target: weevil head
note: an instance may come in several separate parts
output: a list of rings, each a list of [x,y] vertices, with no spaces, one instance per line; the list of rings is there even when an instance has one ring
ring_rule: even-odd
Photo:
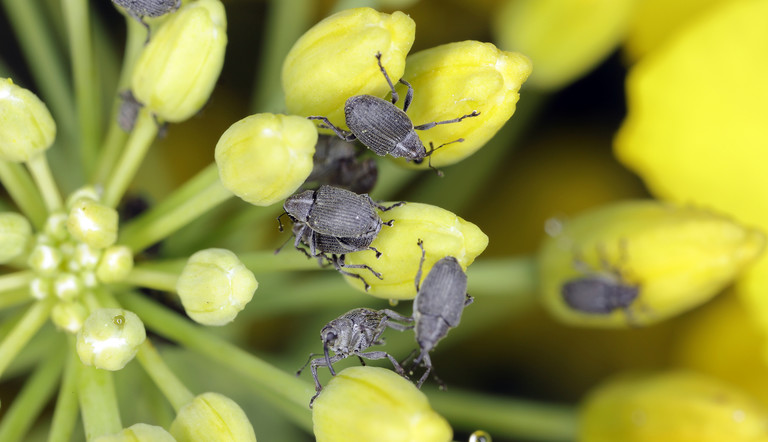
[[[314,203],[315,190],[306,190],[306,191],[293,195],[287,198],[284,204],[284,210],[294,221],[297,220],[304,223],[308,218],[312,207]]]
[[[427,155],[427,151],[423,143],[415,131],[411,130],[401,141],[397,143],[394,149],[392,150],[391,155],[395,157],[403,157],[408,161],[412,161],[417,164],[421,163]]]
[[[346,356],[350,354],[350,340],[352,329],[352,325],[349,320],[342,318],[337,318],[326,325],[321,331],[321,338],[323,341],[326,358],[329,350],[333,351],[336,355]]]

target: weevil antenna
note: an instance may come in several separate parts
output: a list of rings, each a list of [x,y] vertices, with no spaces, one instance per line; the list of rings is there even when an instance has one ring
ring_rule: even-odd
[[[327,365],[332,376],[336,375],[330,360],[329,351],[328,345],[330,340],[336,337],[336,336],[333,332],[329,332],[326,336],[324,340],[324,354]]]

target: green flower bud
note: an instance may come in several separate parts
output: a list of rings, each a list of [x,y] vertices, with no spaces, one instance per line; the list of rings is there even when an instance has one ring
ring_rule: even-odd
[[[313,431],[318,442],[377,441],[387,442],[393,441],[446,442],[452,440],[452,429],[444,418],[432,410],[425,395],[410,382],[390,370],[377,367],[365,366],[345,369],[332,378],[314,402],[313,413]]]
[[[0,213],[0,264],[6,263],[12,259],[22,254],[30,244],[32,237],[32,229],[28,220],[23,216],[19,214],[11,212]]]
[[[66,204],[67,210],[72,210],[75,206],[78,201],[83,198],[89,199],[95,201],[100,201],[100,196],[98,191],[92,186],[87,186],[80,188],[70,194],[67,198]]]
[[[52,281],[48,278],[40,277],[35,277],[30,283],[30,295],[34,298],[38,300],[42,300],[47,298],[53,294],[53,285]]]
[[[313,167],[313,156],[318,136],[313,122],[301,117],[262,113],[249,116],[233,124],[222,134],[215,148],[215,158],[223,185],[238,197],[254,205],[267,206],[283,200],[293,193],[308,177]]]
[[[242,409],[232,400],[220,394],[210,392],[196,396],[194,400],[182,407],[170,427],[170,432],[178,442],[192,442],[205,440],[226,442],[230,441],[237,442],[256,441],[256,437],[251,424]]]
[[[56,133],[56,125],[50,113],[44,103],[34,94],[28,90],[15,85],[10,78],[0,78],[0,160],[16,162],[26,162],[36,155],[48,149],[53,143]]]
[[[404,78],[414,87],[414,99],[407,113],[415,125],[450,120],[478,111],[479,115],[456,123],[439,125],[426,131],[416,131],[429,152],[431,141],[434,147],[463,138],[463,142],[445,145],[431,155],[431,166],[438,167],[453,164],[474,153],[490,140],[515,112],[521,86],[526,81],[532,69],[530,60],[522,54],[501,51],[492,44],[473,41],[464,41],[437,46],[408,56]],[[427,168],[429,163],[425,161],[416,167]],[[406,93],[405,87],[398,87],[402,93]],[[407,163],[401,158],[400,163]]]
[[[60,273],[53,279],[53,291],[58,298],[65,301],[71,301],[77,298],[82,293],[83,287],[83,283],[78,277],[71,273]]]
[[[89,270],[95,269],[99,262],[102,256],[102,251],[93,248],[87,244],[83,243],[79,243],[75,245],[70,262],[70,270],[74,271]]]
[[[122,369],[135,355],[138,350],[139,345],[143,343],[146,337],[144,325],[137,315],[132,312],[122,309],[102,308],[94,311],[87,318],[82,328],[78,333],[76,347],[81,361],[86,365],[102,369],[114,371]]]
[[[252,298],[258,284],[252,272],[243,265],[235,254],[228,250],[222,249],[206,249],[193,254],[189,259],[177,282],[176,289],[187,314],[196,322],[206,325],[224,325],[234,320],[236,316]]]
[[[96,437],[92,442],[177,442],[171,434],[161,427],[142,423],[137,423],[115,434]]]
[[[627,376],[610,381],[599,387],[589,395],[582,407],[579,441],[586,442],[619,441],[711,442],[768,441],[766,429],[768,413],[762,405],[742,392],[715,379],[690,372],[672,372],[650,376]]]
[[[414,281],[421,257],[421,251],[417,243],[419,239],[423,240],[426,254],[422,277],[425,278],[434,263],[446,256],[454,256],[465,270],[487,246],[488,238],[476,225],[466,221],[452,213],[439,207],[424,204],[407,202],[407,204],[379,213],[384,222],[395,220],[392,226],[383,226],[378,235],[371,245],[383,254],[377,259],[375,253],[369,250],[346,254],[346,264],[366,264],[381,274],[383,279],[379,280],[366,269],[344,269],[349,272],[360,274],[371,286],[369,293],[374,296],[390,299],[413,299],[416,295]],[[359,279],[347,276],[347,281],[362,291],[364,287]],[[393,203],[382,203],[387,206]]]
[[[538,256],[540,289],[545,307],[559,319],[570,324],[606,327],[623,327],[652,324],[671,317],[706,302],[732,282],[735,277],[759,256],[764,247],[765,237],[761,232],[740,225],[732,220],[704,210],[661,203],[656,201],[631,201],[598,208],[567,221],[560,231],[543,243]],[[596,275],[625,286],[637,287],[637,296],[626,309],[617,307],[610,312],[596,313],[572,308],[564,299],[563,286],[571,281]]]
[[[53,308],[51,314],[51,320],[57,328],[68,332],[74,334],[80,331],[88,315],[87,309],[80,302],[58,302]]]
[[[133,256],[130,248],[123,246],[111,246],[104,251],[96,269],[96,276],[101,282],[108,283],[117,282],[122,280],[129,274],[133,267]]]
[[[43,241],[48,243],[65,241],[71,238],[70,237],[67,228],[68,215],[62,212],[57,212],[50,215],[46,220],[43,230],[48,239]]]
[[[184,121],[199,111],[208,99],[214,87],[222,68],[227,40],[226,31],[226,17],[224,8],[220,0],[199,0],[186,4],[167,19],[145,47],[136,64],[132,79],[131,88],[136,99],[162,120],[170,122]]]
[[[62,253],[55,247],[45,244],[39,244],[34,247],[28,258],[28,264],[31,269],[42,275],[51,276],[58,272],[63,259]]]
[[[116,210],[87,198],[81,198],[74,203],[67,219],[67,226],[68,230],[73,237],[85,243],[94,248],[101,249],[114,244],[117,238],[118,220],[118,214]]]
[[[415,36],[415,22],[402,12],[397,11],[390,15],[378,12],[370,8],[356,8],[339,12],[318,23],[297,40],[285,59],[282,72],[282,81],[288,112],[303,116],[318,115],[327,117],[338,126],[345,127],[344,104],[349,97],[364,94],[382,97],[389,92],[389,88],[380,71],[375,56],[378,51],[382,53],[381,63],[394,81],[402,77],[405,66],[405,58],[413,43]]]

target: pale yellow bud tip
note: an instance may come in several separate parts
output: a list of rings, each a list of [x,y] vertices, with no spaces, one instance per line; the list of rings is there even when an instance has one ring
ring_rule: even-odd
[[[138,346],[144,342],[146,335],[144,325],[137,315],[127,310],[102,308],[94,311],[88,317],[78,334],[76,347],[79,356],[83,364],[106,370],[114,371],[122,369],[135,355],[138,350]]]
[[[30,244],[32,237],[32,229],[30,224],[26,218],[19,214],[11,212],[0,213],[0,264],[5,263],[23,253]]]
[[[67,229],[72,236],[94,248],[99,249],[105,248],[114,244],[117,238],[118,220],[118,214],[115,209],[101,204],[89,198],[80,198],[72,204],[67,221]]]
[[[16,162],[25,162],[51,146],[55,138],[56,132],[56,125],[49,111],[43,102],[34,94],[28,90],[15,85],[10,78],[0,78],[0,160]]]
[[[176,440],[171,434],[161,427],[142,423],[137,423],[115,434],[96,437],[92,442],[175,442]]]
[[[242,409],[232,400],[220,394],[208,392],[195,397],[192,401],[181,408],[178,413],[170,428],[170,432],[178,442],[194,442],[204,440],[227,442],[243,442],[256,441],[256,437],[252,426]]]

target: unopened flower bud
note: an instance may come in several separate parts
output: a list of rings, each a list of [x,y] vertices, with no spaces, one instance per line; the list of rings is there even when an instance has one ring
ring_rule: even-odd
[[[89,198],[81,198],[72,205],[67,221],[67,227],[70,234],[75,238],[87,244],[91,247],[98,249],[104,248],[114,244],[117,238],[118,220],[118,214],[116,210],[110,207],[101,204]]]
[[[68,215],[63,212],[55,212],[47,217],[43,230],[48,239],[44,242],[50,244],[53,242],[61,242],[70,239],[69,233],[67,229],[67,225]]]
[[[446,420],[432,409],[425,395],[410,382],[390,370],[369,366],[346,368],[332,378],[314,402],[313,413],[313,429],[317,442],[390,441],[446,442],[452,440],[452,430]]]
[[[466,118],[460,122],[440,125],[427,130],[416,131],[429,153],[431,141],[434,147],[449,143],[435,151],[429,161],[423,161],[419,167],[426,168],[430,162],[433,168],[453,164],[474,153],[490,140],[515,112],[521,86],[526,81],[532,69],[530,60],[522,54],[498,50],[493,44],[474,41],[464,41],[439,46],[418,52],[408,57],[404,78],[414,87],[414,99],[407,113],[415,125],[450,120],[479,111],[479,116]],[[400,85],[398,90],[404,94],[407,90]],[[461,138],[465,141],[451,143]]]
[[[224,8],[220,0],[200,0],[186,4],[166,20],[145,47],[136,64],[132,79],[131,88],[136,99],[162,120],[170,122],[184,121],[199,111],[208,99],[221,72],[227,40],[226,31],[226,17]]]
[[[43,102],[34,94],[28,90],[14,84],[10,78],[0,78],[0,160],[16,162],[26,162],[36,155],[44,151],[52,145],[56,134],[56,125],[49,111]]]
[[[92,442],[176,442],[176,439],[167,431],[163,427],[141,423],[137,423],[115,434],[96,437]]]
[[[619,45],[628,29],[631,16],[636,0],[596,0],[591,1],[571,0],[509,0],[495,17],[495,33],[500,47],[522,52],[532,59],[535,68],[529,81],[531,85],[544,89],[559,89],[578,79],[604,59]]]
[[[51,320],[57,328],[61,329],[73,334],[79,332],[88,315],[87,309],[80,302],[58,302],[53,308],[51,314]]]
[[[76,190],[70,194],[67,198],[66,202],[66,206],[67,210],[72,210],[79,201],[80,199],[85,198],[95,201],[100,201],[100,196],[98,191],[92,186],[85,186]]]
[[[192,442],[206,440],[241,442],[256,441],[256,437],[252,426],[245,414],[238,404],[221,394],[209,392],[196,396],[192,401],[181,408],[178,413],[170,428],[170,432],[178,442]]]
[[[108,283],[117,282],[123,280],[130,272],[133,268],[133,256],[130,248],[123,246],[111,246],[104,251],[96,269],[96,275],[101,282]]]
[[[285,59],[282,72],[282,83],[286,98],[286,107],[290,113],[304,116],[317,115],[324,116],[339,127],[345,127],[344,104],[349,97],[364,94],[383,97],[390,89],[379,68],[375,57],[380,51],[382,64],[394,82],[402,77],[405,67],[405,58],[413,43],[415,36],[415,23],[410,17],[399,11],[389,14],[381,13],[369,8],[354,8],[337,13],[318,23],[297,40]]]
[[[12,212],[0,213],[0,264],[6,263],[10,260],[22,254],[27,248],[30,243],[32,236],[32,229],[28,220],[22,215]]]
[[[193,254],[189,259],[178,280],[176,288],[186,312],[196,322],[206,325],[224,325],[234,320],[236,316],[252,298],[258,284],[252,272],[243,265],[235,254],[228,250],[222,249],[206,249]]]
[[[254,205],[267,206],[283,200],[293,193],[306,179],[312,171],[314,151],[318,136],[314,125],[307,119],[301,117],[263,113],[249,116],[233,124],[222,134],[215,148],[215,158],[223,185],[237,196]]]
[[[54,275],[56,273],[60,270],[60,266],[63,259],[62,253],[56,248],[52,246],[44,244],[39,244],[34,247],[28,258],[28,264],[30,268],[40,274],[48,276]]]
[[[139,345],[143,343],[146,337],[144,325],[137,315],[130,311],[121,309],[103,308],[94,311],[89,315],[78,334],[76,348],[81,361],[86,365],[102,369],[114,371],[122,369],[135,355],[138,350]]]
[[[417,243],[422,240],[426,255],[422,276],[426,277],[435,262],[447,256],[455,256],[464,271],[487,246],[489,238],[474,224],[466,221],[451,212],[432,205],[408,202],[407,204],[379,213],[384,223],[394,219],[393,226],[383,226],[376,238],[371,245],[382,253],[377,260],[375,252],[368,250],[346,254],[346,264],[366,264],[382,275],[381,280],[372,275],[369,270],[348,268],[344,270],[361,275],[371,287],[368,293],[374,296],[389,299],[413,299],[416,295],[414,281],[421,257],[421,250]],[[346,277],[348,282],[362,291],[364,287],[358,278]],[[393,203],[381,203],[388,206]]]
[[[53,285],[52,281],[48,278],[42,277],[35,277],[30,283],[30,294],[33,298],[38,300],[42,300],[47,298],[53,294]]]
[[[599,387],[588,396],[581,409],[579,442],[613,441],[717,442],[768,441],[766,428],[768,413],[762,404],[738,390],[713,378],[691,372],[672,372],[663,374],[640,376],[627,376],[610,381]]]
[[[632,201],[605,206],[580,215],[562,224],[562,229],[543,243],[538,256],[541,299],[549,311],[562,321],[576,325],[614,327],[645,325],[661,321],[704,303],[730,284],[736,276],[758,257],[764,248],[765,238],[761,232],[740,225],[732,220],[705,210],[666,204],[655,201]]]
[[[78,277],[71,273],[59,273],[53,280],[53,290],[57,298],[66,301],[71,301],[77,298],[82,293],[83,287],[83,283]]]

